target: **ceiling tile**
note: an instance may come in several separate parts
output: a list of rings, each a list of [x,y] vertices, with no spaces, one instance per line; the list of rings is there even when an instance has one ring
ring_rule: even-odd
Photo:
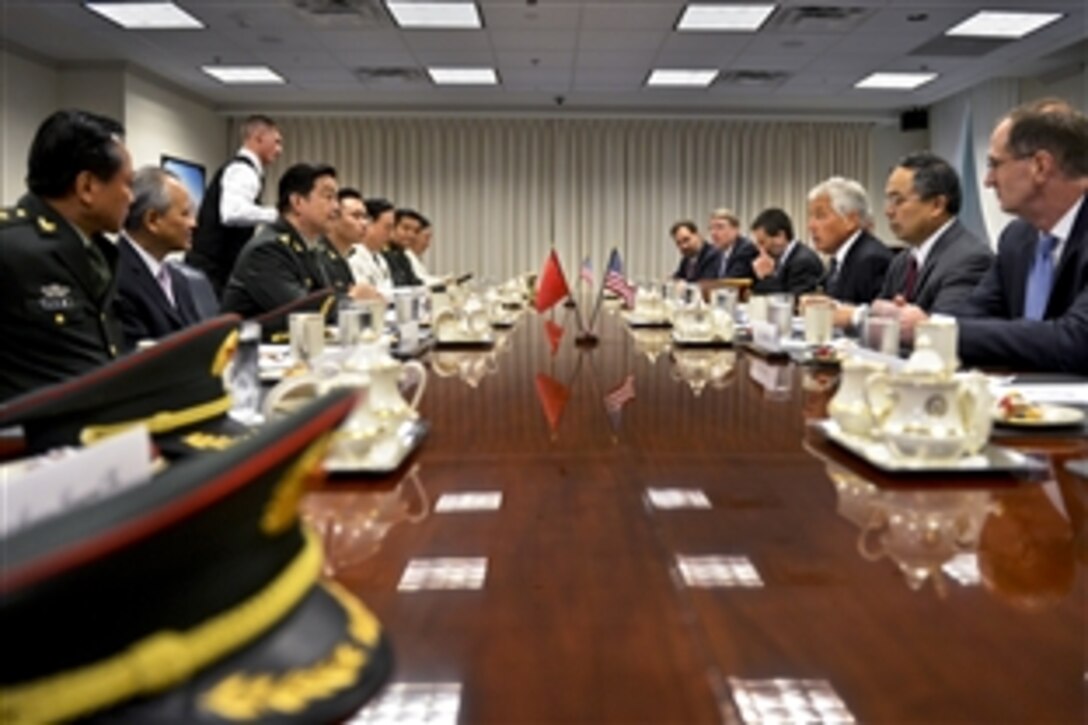
[[[537,50],[572,51],[576,48],[578,39],[577,30],[554,30],[542,31],[520,30],[497,30],[490,33],[491,41],[494,48],[498,50]]]
[[[585,31],[580,32],[578,40],[579,48],[609,50],[657,50],[670,34],[671,30],[663,29],[658,31],[639,31],[613,32],[601,30]]]

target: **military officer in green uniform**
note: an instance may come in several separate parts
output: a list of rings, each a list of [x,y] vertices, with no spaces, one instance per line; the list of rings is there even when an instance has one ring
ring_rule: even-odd
[[[222,311],[253,317],[286,305],[321,289],[341,291],[352,297],[363,297],[367,291],[356,285],[338,284],[339,274],[330,271],[329,249],[322,240],[338,208],[336,171],[333,167],[325,165],[296,164],[287,169],[279,180],[278,203],[279,218],[272,224],[260,229],[242,250],[224,292]]]
[[[14,207],[0,210],[0,351],[0,401],[84,373],[117,357],[120,328],[110,308],[115,284],[116,247],[101,234],[119,231],[131,200],[132,169],[130,156],[123,142],[123,127],[117,121],[78,110],[62,110],[51,115],[38,128],[28,155],[27,192]]]

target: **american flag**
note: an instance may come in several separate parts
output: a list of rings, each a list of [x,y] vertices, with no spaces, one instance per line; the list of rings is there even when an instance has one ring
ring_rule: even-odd
[[[623,274],[622,261],[618,250],[614,248],[610,255],[604,282],[604,288],[617,294],[623,298],[625,307],[633,309],[635,298],[635,287],[629,283]]]
[[[596,282],[593,272],[591,258],[588,256],[583,259],[580,271],[580,279],[584,281],[588,286],[592,287]]]
[[[604,397],[604,402],[607,409],[610,413],[618,412],[629,402],[635,398],[634,374],[628,374],[622,382],[607,393]]]

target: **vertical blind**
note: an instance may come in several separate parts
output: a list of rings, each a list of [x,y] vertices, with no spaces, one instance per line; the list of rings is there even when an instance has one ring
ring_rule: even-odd
[[[302,161],[332,163],[337,169],[341,185],[357,186],[365,196],[384,196],[399,206],[416,208],[435,223],[434,243],[426,261],[435,273],[473,272],[479,277],[497,280],[538,268],[553,245],[558,250],[569,278],[575,276],[582,257],[589,255],[598,274],[612,245],[620,249],[631,277],[664,277],[675,267],[677,253],[668,235],[669,225],[680,219],[693,219],[704,233],[709,213],[718,206],[734,209],[746,227],[760,210],[776,205],[792,216],[799,237],[804,237],[805,195],[810,187],[832,174],[853,177],[871,189],[871,124],[740,120],[544,119],[316,117],[302,116],[277,119],[284,137],[284,154],[267,176],[274,181],[288,165]],[[274,183],[270,182],[266,194],[274,196]]]

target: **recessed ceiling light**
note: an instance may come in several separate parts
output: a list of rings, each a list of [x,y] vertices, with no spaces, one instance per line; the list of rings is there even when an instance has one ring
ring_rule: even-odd
[[[777,7],[773,4],[729,5],[692,4],[686,7],[677,26],[678,31],[712,32],[717,31],[757,31]]]
[[[86,8],[126,29],[200,29],[205,27],[202,22],[172,2],[86,2]]]
[[[954,36],[1019,39],[1062,18],[1062,14],[1058,13],[980,11],[957,25],[946,31],[945,35]]]
[[[853,87],[863,89],[912,90],[933,80],[937,77],[937,73],[927,72],[876,72],[858,81]]]
[[[419,28],[432,29],[480,29],[482,24],[479,12],[474,2],[407,2],[402,1],[388,1],[386,4],[398,26],[411,29]]]
[[[428,71],[434,83],[440,85],[498,85],[498,79],[496,71],[492,68],[441,67],[428,67]]]
[[[202,66],[201,70],[207,74],[226,84],[282,84],[286,82],[284,78],[267,66]]]
[[[718,69],[653,69],[645,85],[653,87],[707,87],[712,83],[719,73]]]

